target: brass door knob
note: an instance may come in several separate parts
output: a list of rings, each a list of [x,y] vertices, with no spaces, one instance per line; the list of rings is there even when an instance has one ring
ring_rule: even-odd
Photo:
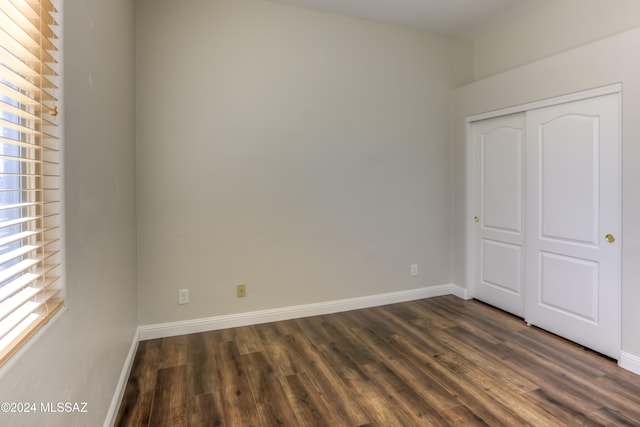
[[[615,242],[615,238],[612,234],[608,234],[605,236],[605,240],[606,239],[608,243],[612,243]]]
[[[474,218],[474,222],[478,223],[480,219],[478,218],[480,217],[476,216]]]

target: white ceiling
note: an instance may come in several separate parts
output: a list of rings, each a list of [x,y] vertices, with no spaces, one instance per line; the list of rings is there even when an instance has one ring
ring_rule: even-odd
[[[496,26],[506,25],[510,22],[524,17],[561,0],[270,0],[277,2],[355,17],[402,25],[444,35],[471,38],[478,36]]]

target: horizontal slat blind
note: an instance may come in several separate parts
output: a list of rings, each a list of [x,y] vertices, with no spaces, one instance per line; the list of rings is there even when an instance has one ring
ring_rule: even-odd
[[[62,292],[59,277],[61,272],[60,235],[60,152],[56,114],[57,102],[57,35],[56,10],[51,0],[0,0],[0,363],[4,363],[38,328],[44,324],[62,304]]]

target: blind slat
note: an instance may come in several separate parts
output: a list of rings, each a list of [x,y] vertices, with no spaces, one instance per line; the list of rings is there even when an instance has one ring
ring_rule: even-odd
[[[9,315],[0,321],[0,338],[4,338],[14,328],[22,322],[26,318],[36,311],[42,304],[42,302],[37,302],[29,301],[21,305],[17,310],[15,310]]]
[[[14,121],[23,120],[29,120],[39,124],[44,120],[42,119],[35,114],[30,111],[21,108],[14,105],[11,105],[5,102],[0,102],[0,111],[10,114],[14,116]],[[0,99],[2,98],[2,94],[0,89]]]
[[[17,5],[25,5],[19,8],[22,12],[24,9],[24,15],[29,16],[30,11],[32,16],[47,25],[57,25],[51,13],[58,11],[50,0],[11,0],[11,2]],[[56,37],[54,33],[49,38]]]
[[[26,202],[28,203],[19,203],[3,205],[0,205],[0,210],[7,210],[19,208],[24,208],[38,205],[35,203],[30,203]]]
[[[49,276],[45,278],[44,285],[45,289],[48,289],[60,279],[60,276]]]
[[[40,277],[39,275],[35,274],[28,273],[19,277],[19,278],[2,287],[0,290],[0,301],[3,301],[9,298],[14,294],[19,292],[22,289],[29,285]]]
[[[52,239],[37,243],[39,244],[24,245],[17,249],[11,251],[4,254],[0,255],[0,264],[4,264],[17,258],[28,254],[41,248],[46,248],[51,245],[57,242],[60,239]]]
[[[3,40],[3,48],[9,55],[14,57],[19,62],[25,65],[37,74],[53,75],[57,74],[55,72],[47,63],[40,60],[40,54],[32,52],[12,38],[10,33],[4,30],[0,29],[0,36]]]
[[[19,309],[25,304],[31,300],[43,290],[35,287],[25,287],[17,293],[6,299],[0,302],[0,322],[11,314]]]
[[[37,81],[49,80],[48,77],[59,76],[51,67],[45,66],[35,68],[30,64],[23,62],[2,45],[0,51],[0,61],[8,68],[21,75],[34,80],[34,84]],[[51,88],[56,86],[51,82]]]
[[[19,233],[15,233],[3,238],[0,238],[0,247],[25,239],[27,239],[41,233],[41,230],[34,230],[32,231],[24,231]]]
[[[24,224],[38,219],[38,217],[32,217],[27,216],[16,219],[4,221],[0,221],[0,229],[2,228],[11,227],[17,225]],[[0,280],[1,283],[3,281],[1,280]]]
[[[19,132],[33,138],[44,138],[42,137],[57,138],[53,135],[49,135],[41,130],[35,129],[37,128],[18,124],[5,119],[0,119],[0,128],[2,128]]]
[[[17,156],[0,155],[0,161],[4,160],[14,162],[28,164],[36,164],[41,165],[43,162],[40,160],[30,158],[26,158],[18,156]]]
[[[46,91],[39,88],[27,90],[26,89],[23,82],[29,82],[26,79],[18,76],[13,71],[0,67],[1,72],[0,75],[4,80],[3,84],[0,87],[0,95],[14,101],[17,101],[24,105],[33,106],[37,112],[44,110],[48,111],[48,108],[42,106],[44,102],[52,102],[56,100],[55,96]],[[19,91],[16,87],[20,88]]]
[[[8,137],[0,137],[0,144],[5,144],[14,146],[19,147],[31,149],[40,150],[42,149],[42,147],[38,145],[25,141],[16,140]]]
[[[45,24],[44,26],[52,25],[56,25],[54,18],[51,14],[57,11],[51,0],[10,0],[21,12],[26,17],[32,21],[36,27],[40,28]],[[52,31],[48,38],[55,38],[55,33]]]
[[[0,80],[4,81],[7,84],[13,85],[14,87],[18,87],[25,91],[33,93],[38,93],[48,86],[41,84],[40,79],[37,77],[30,79],[21,74],[17,74],[15,69],[13,69],[4,64],[0,64]],[[55,87],[52,83],[49,87]],[[54,96],[49,93],[50,98]]]
[[[0,264],[4,264],[17,258],[25,255],[29,253],[38,249],[42,245],[24,245],[19,248],[3,254],[4,255],[0,255]]]
[[[7,35],[11,37],[12,41],[6,40],[4,45],[15,44],[22,47],[21,51],[28,52],[30,56],[38,62],[56,63],[54,59],[47,51],[47,47],[40,43],[40,33],[35,26],[25,19],[20,19],[15,16],[12,19],[10,7],[6,9],[7,3],[3,3],[4,7],[0,6],[0,26]],[[54,50],[52,44],[47,41],[46,44],[50,46],[49,49]]]
[[[51,76],[46,76],[35,72],[25,64],[21,62],[7,51],[3,49],[0,49],[0,74],[3,80],[14,85],[30,91],[38,91],[45,90],[53,96],[48,90],[55,89],[56,85],[48,78]]]
[[[20,274],[36,265],[41,261],[37,259],[26,259],[12,266],[7,269],[0,272],[0,284],[17,275]],[[11,287],[13,282],[5,285],[0,288],[0,301],[4,300],[4,294],[8,292],[14,292]]]
[[[11,1],[5,1],[0,3],[0,11],[1,11],[20,28],[27,33],[32,40],[39,42],[44,49],[53,51],[57,50],[56,47],[40,29],[43,25],[37,25],[26,17]]]

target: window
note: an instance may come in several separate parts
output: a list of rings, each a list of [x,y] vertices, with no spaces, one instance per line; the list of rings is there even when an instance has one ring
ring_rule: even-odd
[[[0,364],[4,362],[45,323],[62,305],[62,294],[60,280],[61,210],[60,142],[58,138],[57,116],[56,29],[56,10],[50,0],[0,0],[0,331]]]

